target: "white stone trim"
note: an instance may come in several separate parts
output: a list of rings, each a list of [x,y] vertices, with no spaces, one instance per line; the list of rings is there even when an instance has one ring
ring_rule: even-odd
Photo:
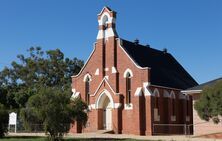
[[[134,96],[142,96],[142,87],[138,87],[135,92]]]
[[[104,71],[109,71],[109,68],[105,68]]]
[[[164,92],[163,97],[168,98],[170,98],[170,95],[168,91],[166,90],[164,90]]]
[[[102,10],[101,10],[99,14],[97,14],[98,16],[102,14],[105,9],[107,9],[109,12],[109,10],[105,5]]]
[[[72,93],[76,93],[76,89],[74,88],[72,88]]]
[[[170,97],[173,99],[177,99],[176,98],[174,91],[171,91],[170,93]]]
[[[127,104],[124,104],[124,109],[127,110],[132,110],[133,108],[133,104],[131,103]]]
[[[188,94],[192,94],[190,95],[197,93],[201,93],[203,91],[201,90],[185,90],[180,92],[183,92],[181,93]]]
[[[112,67],[112,73],[117,73],[117,71],[115,67]]]
[[[117,109],[121,107],[123,105],[120,103],[114,103],[114,108]]]
[[[123,76],[125,78],[126,78],[128,73],[130,74],[130,77],[133,77],[133,73],[131,69],[127,68],[124,73]]]
[[[111,23],[115,23],[116,21],[116,20],[113,16],[112,18],[108,12],[104,12],[98,21],[99,25],[110,24]],[[104,17],[107,16],[107,20],[108,20],[105,24],[104,21]]]
[[[142,67],[140,66],[136,63],[135,62],[123,48],[121,44],[121,42],[122,42],[120,38],[117,38],[119,45],[119,46],[127,56],[137,68],[142,69],[151,69],[148,67]]]
[[[153,96],[160,97],[160,94],[158,89],[156,88],[155,87],[153,94]]]
[[[108,90],[104,89],[100,94],[95,103],[95,108],[97,109],[102,108],[99,104],[101,103],[99,103],[101,99],[103,96],[104,95],[106,95],[109,99],[111,103],[111,108],[115,108],[114,101],[111,95]]]
[[[80,92],[76,92],[72,94],[71,99],[71,100],[75,100],[74,99],[79,97],[80,96]]]
[[[95,75],[99,75],[99,68],[97,68],[95,72]]]
[[[104,38],[108,39],[108,37],[112,37],[116,36],[117,37],[118,36],[115,31],[116,30],[110,27],[105,30],[99,30],[97,36],[97,41],[99,39],[103,39]]]
[[[148,82],[144,82],[143,85],[143,91],[145,96],[153,96],[153,95],[150,89],[149,88],[150,83]]]
[[[89,107],[90,110],[95,109],[96,109],[96,105],[94,104],[90,104]]]
[[[97,36],[96,40],[97,39],[103,39],[104,35],[104,31],[103,30],[99,30]]]
[[[96,38],[97,40],[100,39],[106,38],[107,40],[109,37],[113,37],[116,36],[117,38],[117,35],[114,29],[110,27],[108,29],[104,30],[99,30],[98,34]]]
[[[86,82],[87,78],[89,78],[89,81],[92,81],[92,76],[88,73],[84,75],[83,81]]]
[[[108,81],[106,77],[104,77],[102,81],[100,83],[95,92],[91,95],[89,96],[95,96],[101,86],[104,81],[105,81],[113,93],[113,94],[118,95],[120,94],[118,93],[116,93],[111,86]]]
[[[110,77],[106,75],[105,77],[108,81],[109,78]]]

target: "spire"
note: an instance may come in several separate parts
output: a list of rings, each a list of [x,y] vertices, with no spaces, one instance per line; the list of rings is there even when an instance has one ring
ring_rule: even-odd
[[[97,37],[97,39],[102,39],[110,37],[118,37],[117,33],[116,32],[115,26],[116,16],[116,12],[111,10],[110,8],[106,7],[104,7],[100,13],[98,15],[99,31]]]

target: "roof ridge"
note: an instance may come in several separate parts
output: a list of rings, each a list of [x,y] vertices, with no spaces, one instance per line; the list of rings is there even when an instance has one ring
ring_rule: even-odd
[[[154,48],[150,46],[151,47],[147,47],[146,45],[139,44],[138,42],[138,46],[142,46],[142,47],[150,49],[156,51],[160,53],[164,53],[163,54],[165,53],[161,50]],[[134,44],[134,42],[121,38],[120,39],[131,43]],[[167,52],[167,53],[164,54],[171,54]]]

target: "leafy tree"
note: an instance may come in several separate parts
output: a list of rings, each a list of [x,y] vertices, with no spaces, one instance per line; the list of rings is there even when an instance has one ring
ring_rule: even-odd
[[[5,134],[6,132],[7,134],[8,128],[9,114],[8,113],[4,106],[1,104],[0,105],[0,137],[3,137]]]
[[[197,110],[198,114],[199,115],[201,119],[208,121],[212,119],[214,123],[219,123],[220,121],[220,116],[222,116],[222,81],[218,81],[214,86],[210,87],[208,87],[204,88],[202,94],[200,98],[195,104],[195,109]]]
[[[5,67],[0,73],[0,90],[1,94],[0,101],[3,102],[6,107],[12,109],[21,109],[20,114],[23,120],[25,126],[31,130],[33,124],[43,124],[46,132],[50,134],[51,139],[56,139],[63,136],[64,133],[68,132],[69,128],[69,124],[74,120],[82,121],[83,126],[87,120],[87,116],[84,110],[88,107],[82,101],[78,100],[73,103],[70,102],[71,92],[71,76],[77,74],[83,66],[83,61],[76,58],[73,59],[65,58],[63,53],[59,49],[44,51],[39,47],[32,47],[27,50],[29,54],[28,56],[22,55],[18,55],[17,57],[19,61],[14,61],[11,63],[11,67]]]
[[[87,113],[85,112],[87,108],[87,105],[79,99],[75,99],[74,101],[71,101],[70,98],[68,91],[65,91],[61,89],[48,87],[46,88],[41,88],[41,89],[38,93],[38,94],[31,96],[28,101],[26,107],[21,110],[21,116],[26,126],[27,127],[32,128],[31,124],[35,123],[42,124],[44,125],[44,129],[47,134],[48,132],[50,136],[50,140],[59,140],[63,137],[64,133],[68,132],[70,128],[70,123],[76,120],[80,121],[84,126],[87,120]]]
[[[5,89],[6,97],[6,106],[10,108],[15,108],[24,107],[26,102],[28,101],[29,97],[37,93],[38,89],[42,87],[56,87],[68,90],[71,90],[71,76],[77,74],[80,70],[83,65],[83,61],[76,58],[73,59],[65,58],[63,53],[59,49],[44,51],[39,47],[32,47],[27,50],[30,56],[18,55],[17,57],[19,61],[14,61],[11,63],[11,67],[5,67],[0,73],[0,87],[3,87]]]

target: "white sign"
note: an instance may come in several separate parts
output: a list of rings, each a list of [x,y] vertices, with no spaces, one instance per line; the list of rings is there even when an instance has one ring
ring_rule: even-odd
[[[14,112],[13,112],[9,114],[9,125],[16,125],[17,118],[17,114]]]

